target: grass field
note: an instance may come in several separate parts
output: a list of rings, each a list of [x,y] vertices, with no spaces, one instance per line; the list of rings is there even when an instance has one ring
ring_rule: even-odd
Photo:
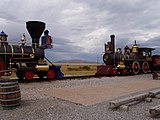
[[[86,75],[94,75],[96,73],[97,65],[98,64],[88,64],[84,63],[86,64],[82,63],[73,63],[75,64],[71,63],[59,64],[61,63],[57,64],[61,66],[61,70],[65,76],[71,76]]]

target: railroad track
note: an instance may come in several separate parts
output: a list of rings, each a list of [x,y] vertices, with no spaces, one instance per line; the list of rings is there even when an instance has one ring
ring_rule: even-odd
[[[60,80],[73,79],[82,79],[95,78],[100,78],[100,76],[90,75],[87,75],[83,76],[66,76],[60,79]]]
[[[16,78],[11,78],[14,79],[15,79],[19,81],[20,82],[28,82],[26,83],[31,82],[35,82],[44,81],[48,81],[61,80],[69,80],[80,79],[84,79],[97,78],[101,78],[102,76],[88,75],[85,75],[81,76],[66,76],[62,78],[56,79],[40,78],[36,77],[32,80],[30,81],[24,80],[26,79],[20,80]]]
[[[12,78],[10,79],[15,79],[19,81],[20,82],[32,82],[45,81],[49,81],[62,80],[68,80],[81,79],[86,79],[95,78],[108,77],[114,77],[111,75],[106,75],[108,76],[102,75],[81,75],[77,76],[64,76],[63,78],[59,78],[49,79],[45,77],[45,78],[34,77],[34,79],[29,81],[25,80],[26,79],[20,80],[17,78]],[[131,76],[133,75],[128,75]]]

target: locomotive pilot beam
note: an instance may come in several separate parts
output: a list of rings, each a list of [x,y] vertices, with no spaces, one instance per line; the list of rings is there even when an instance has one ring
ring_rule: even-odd
[[[26,41],[25,35],[24,33],[21,39],[22,44],[14,45],[8,43],[7,39],[8,35],[7,35],[2,31],[0,34],[0,77],[6,75],[11,75],[13,69],[16,69],[16,74],[17,76],[20,80],[24,78],[27,80],[32,80],[35,75],[36,75],[41,78],[45,77],[45,76],[50,79],[63,77],[63,73],[60,70],[60,66],[56,66],[52,64],[51,65],[47,62],[48,60],[45,56],[45,49],[52,48],[51,42],[52,44],[52,39],[50,35],[48,35],[49,31],[45,29],[45,23],[40,21],[29,21],[27,22],[26,23],[26,27],[32,39],[32,44],[31,46],[27,45],[25,45]],[[41,47],[39,44],[39,40],[44,30],[45,30],[44,34],[44,36],[42,36],[42,38]]]
[[[135,40],[135,43],[131,49],[126,45],[124,49],[124,53],[123,54],[121,48],[117,48],[117,50],[115,53],[115,39],[115,35],[111,35],[111,41],[106,44],[105,45],[105,53],[103,56],[103,60],[105,65],[97,66],[97,71],[96,75],[110,75],[121,74],[121,75],[132,74],[146,73],[151,72],[156,70],[160,70],[160,56],[158,55],[152,55],[152,51],[156,49],[152,48],[143,48],[139,47]]]

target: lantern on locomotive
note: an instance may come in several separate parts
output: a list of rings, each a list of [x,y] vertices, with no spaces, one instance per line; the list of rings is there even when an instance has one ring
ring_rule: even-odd
[[[63,75],[60,70],[60,67],[58,66],[53,65],[51,62],[50,66],[47,61],[45,61],[48,60],[45,56],[45,49],[52,48],[52,40],[50,35],[48,35],[49,31],[45,29],[45,23],[40,21],[30,21],[26,22],[26,27],[32,39],[32,46],[26,45],[26,38],[24,33],[21,39],[21,43],[17,45],[8,44],[7,39],[7,35],[2,31],[0,35],[0,76],[5,75],[10,75],[12,70],[15,69],[16,69],[16,74],[19,79],[23,79],[24,78],[27,80],[32,80],[34,76],[35,75],[36,75],[41,78],[42,78],[45,76],[50,79],[58,77],[58,78],[63,76]],[[44,30],[45,30],[45,32],[44,36],[42,38],[41,47],[39,44],[39,39]],[[45,60],[44,58],[46,58],[47,59]]]

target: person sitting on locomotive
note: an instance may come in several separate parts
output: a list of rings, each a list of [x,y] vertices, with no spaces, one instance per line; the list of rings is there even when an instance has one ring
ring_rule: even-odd
[[[105,45],[105,52],[107,52],[111,51],[111,42],[107,42]]]
[[[47,30],[44,31],[44,36],[42,36],[41,45],[41,46],[43,49],[47,49],[47,48],[51,49],[52,47],[51,42],[52,44],[52,39],[50,35],[49,36],[49,31]]]
[[[117,48],[117,50],[116,54],[121,54],[122,53],[121,48]]]
[[[119,65],[117,64],[121,61],[122,57],[122,53],[121,48],[117,48],[117,50],[115,54],[115,65]]]
[[[126,59],[130,59],[130,50],[127,44],[124,49],[124,58]]]

